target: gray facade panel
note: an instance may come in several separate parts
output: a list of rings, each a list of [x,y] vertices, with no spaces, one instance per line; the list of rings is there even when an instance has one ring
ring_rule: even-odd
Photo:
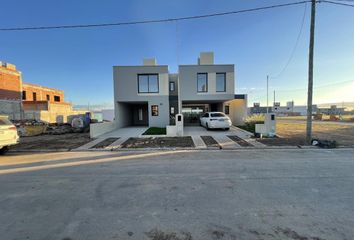
[[[169,81],[168,68],[167,66],[117,66],[113,68],[115,106],[115,118],[119,127],[127,126],[134,124],[129,114],[129,104],[123,104],[126,103],[148,103],[148,122],[150,127],[164,127],[169,124],[169,98],[168,85]],[[138,74],[158,74],[159,88],[159,93],[138,93]],[[152,116],[151,111],[151,105],[159,105],[159,116]]]
[[[179,76],[181,99],[183,101],[208,100],[228,100],[234,98],[234,88],[235,84],[234,75],[234,65],[180,65],[179,68]],[[197,73],[207,73],[208,77],[208,91],[204,93],[198,93],[197,88]],[[221,93],[216,91],[216,73],[226,73],[226,92]]]

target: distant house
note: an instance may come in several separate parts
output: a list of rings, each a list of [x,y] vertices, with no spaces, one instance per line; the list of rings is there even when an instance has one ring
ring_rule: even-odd
[[[61,123],[70,121],[72,117],[85,112],[72,111],[72,104],[64,101],[64,91],[52,88],[45,87],[29,83],[24,83],[22,80],[22,73],[16,69],[15,65],[3,62],[0,62],[0,114],[9,116],[10,119],[14,120],[27,119],[32,120],[34,119],[44,121],[50,123]]]
[[[290,101],[286,103],[286,106],[281,106],[281,102],[275,102],[272,107],[265,107],[259,105],[261,104],[257,103],[254,103],[254,106],[249,108],[249,113],[252,114],[263,114],[267,113],[267,108],[269,113],[274,113],[279,116],[281,115],[285,116],[289,115],[296,116],[303,116],[307,115],[307,106],[303,106],[301,105],[295,106],[294,101]],[[316,113],[318,109],[317,105],[313,105],[312,108],[312,114]]]

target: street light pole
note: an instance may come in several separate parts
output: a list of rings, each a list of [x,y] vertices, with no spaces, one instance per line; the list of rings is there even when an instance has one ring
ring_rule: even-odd
[[[268,92],[269,88],[269,75],[267,75],[267,106],[266,110],[268,111],[266,111],[268,115],[269,111],[268,109],[269,107],[269,103],[268,99],[269,101],[269,96]]]
[[[307,111],[307,117],[306,138],[306,142],[311,145],[312,133],[312,112],[313,90],[313,69],[314,49],[315,27],[316,4],[316,0],[312,0],[311,17],[310,35],[309,52],[309,59],[308,80],[308,90]]]

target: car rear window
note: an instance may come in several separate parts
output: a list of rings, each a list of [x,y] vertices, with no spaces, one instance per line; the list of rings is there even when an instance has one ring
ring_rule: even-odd
[[[0,118],[0,125],[12,125],[12,124],[8,119],[4,118]]]
[[[211,113],[211,117],[225,117],[225,114],[221,113]]]

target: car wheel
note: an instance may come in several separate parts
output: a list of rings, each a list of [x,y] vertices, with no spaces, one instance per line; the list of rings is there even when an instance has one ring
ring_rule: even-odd
[[[5,154],[8,150],[8,148],[9,147],[5,146],[4,147],[0,149],[0,155],[1,155]]]

